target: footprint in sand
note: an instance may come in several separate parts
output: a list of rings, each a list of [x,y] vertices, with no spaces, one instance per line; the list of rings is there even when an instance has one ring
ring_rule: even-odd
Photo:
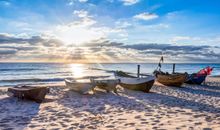
[[[120,118],[117,120],[126,120],[128,119]]]
[[[193,123],[196,125],[202,125],[202,122],[196,122],[198,123]]]
[[[116,126],[110,125],[105,126],[108,128],[114,128]]]
[[[148,113],[150,114],[147,113],[143,116],[152,116],[152,114]]]
[[[148,124],[148,122],[141,122],[141,124]]]
[[[153,122],[159,123],[161,121],[159,120],[154,120]]]
[[[210,128],[203,128],[203,130],[213,130]]]
[[[141,115],[136,116],[133,118],[137,119],[140,119],[141,117]]]
[[[151,123],[152,126],[156,125],[158,123]]]
[[[162,123],[160,124],[157,125],[159,126],[163,126],[165,124]]]
[[[53,128],[50,130],[59,130],[61,128]]]
[[[78,123],[74,123],[70,125],[74,126],[78,126],[80,124]]]
[[[64,122],[70,122],[70,120],[68,119],[63,119]]]
[[[31,128],[33,128],[31,129],[38,127],[39,127],[39,125],[35,125],[33,124],[31,125],[27,126]]]
[[[96,127],[94,126],[89,126],[86,128],[91,129],[96,129]]]
[[[52,126],[58,126],[58,124],[54,123],[49,124]]]
[[[13,128],[8,127],[3,129],[1,130],[13,130]]]
[[[140,119],[140,121],[146,121],[146,119],[142,119],[144,118]]]
[[[136,124],[134,123],[126,123],[125,126],[134,126]]]

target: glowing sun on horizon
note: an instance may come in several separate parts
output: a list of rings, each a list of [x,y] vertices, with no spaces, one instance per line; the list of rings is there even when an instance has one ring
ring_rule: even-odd
[[[66,44],[68,45],[72,44],[76,45],[80,45],[84,43],[87,43],[93,40],[96,40],[102,37],[103,37],[103,33],[100,31],[93,29],[81,26],[76,26],[78,27],[74,26],[70,27],[66,26],[62,26],[64,27],[60,27],[56,33],[57,37]]]
[[[82,64],[71,64],[70,67],[71,71],[73,75],[73,77],[77,78],[82,77],[83,77],[84,73],[83,75],[84,69],[84,65]]]

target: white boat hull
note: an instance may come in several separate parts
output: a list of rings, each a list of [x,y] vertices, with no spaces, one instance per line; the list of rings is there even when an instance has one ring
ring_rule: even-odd
[[[136,78],[124,77],[116,76],[116,78],[120,79],[120,85],[125,88],[133,90],[143,91],[145,92],[149,92],[154,83],[155,79],[155,77],[153,76],[149,76],[142,78]]]
[[[117,92],[116,86],[119,84],[119,81],[120,83],[119,79],[91,79],[92,83],[94,83],[98,88],[106,90],[107,92],[114,91],[116,94]]]
[[[88,93],[89,91],[95,88],[95,85],[90,82],[79,82],[65,79],[65,83],[67,87],[71,90],[84,94]]]

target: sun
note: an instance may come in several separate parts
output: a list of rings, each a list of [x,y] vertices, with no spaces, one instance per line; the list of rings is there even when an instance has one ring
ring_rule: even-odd
[[[66,44],[69,45],[69,44],[80,45],[84,43],[87,43],[93,40],[99,39],[99,38],[103,37],[103,33],[100,31],[95,29],[82,26],[63,26],[59,27],[58,31],[56,31],[56,36],[62,41]]]
[[[82,64],[70,64],[70,68],[73,76],[75,78],[79,78],[84,76],[84,72],[85,66]]]

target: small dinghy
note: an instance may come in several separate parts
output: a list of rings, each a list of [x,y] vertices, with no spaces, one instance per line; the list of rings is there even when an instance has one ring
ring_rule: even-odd
[[[155,76],[149,75],[150,76],[140,77],[136,77],[128,74],[122,71],[116,71],[115,73],[115,77],[119,79],[120,79],[120,86],[125,87],[123,88],[134,90],[146,92],[149,92],[153,85],[155,80]]]
[[[106,90],[107,92],[114,91],[116,94],[117,92],[117,88],[116,87],[120,82],[120,80],[118,79],[105,79],[100,78],[96,79],[91,79],[91,82],[97,86],[98,88]]]
[[[23,99],[27,99],[35,101],[38,103],[41,103],[44,99],[46,95],[49,91],[49,88],[45,87],[25,86],[15,86],[17,87],[9,88],[8,89],[8,95],[11,96],[17,97]]]
[[[197,73],[189,74],[187,79],[185,83],[190,84],[195,84],[199,85],[203,83],[208,75],[210,75],[213,70],[213,68],[212,68],[208,66],[208,67],[205,68],[201,70]]]
[[[70,79],[72,80],[68,79],[65,79],[65,83],[67,87],[71,90],[78,92],[82,94],[87,94],[87,93],[95,88],[95,84],[91,83],[91,81],[89,80],[78,80]]]
[[[169,86],[174,86],[179,87],[186,81],[187,77],[187,73],[172,73],[172,74],[161,72],[163,71],[156,71],[154,72],[158,82],[164,85]]]

